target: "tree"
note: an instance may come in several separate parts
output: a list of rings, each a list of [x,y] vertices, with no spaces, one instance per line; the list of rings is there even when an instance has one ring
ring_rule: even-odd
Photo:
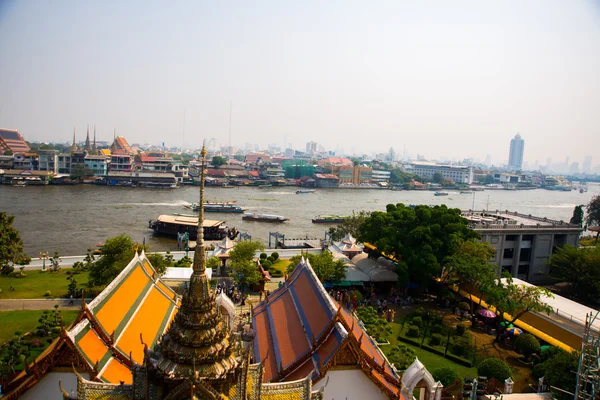
[[[459,209],[451,209],[444,205],[438,206],[431,206],[419,205],[415,207],[410,207],[403,204],[388,204],[385,212],[374,211],[360,227],[358,239],[363,242],[368,242],[376,246],[379,251],[393,257],[398,262],[399,270],[406,269],[412,280],[424,286],[430,285],[432,276],[440,276],[442,262],[449,256],[466,240],[479,238],[479,234],[469,228],[466,219],[462,217]]]
[[[432,178],[432,182],[439,184],[442,184],[444,181],[444,179],[443,175],[439,172],[435,172],[437,173],[434,173]]]
[[[127,234],[122,234],[117,236],[107,239],[101,250],[101,257],[90,266],[89,273],[89,281],[91,286],[104,285],[110,283],[128,264],[134,256],[136,250],[137,244],[133,242]]]
[[[94,172],[91,169],[84,165],[79,164],[72,167],[70,176],[71,178],[80,182],[85,178],[86,178],[94,176]]]
[[[336,242],[341,240],[348,234],[352,235],[354,238],[358,238],[360,233],[360,227],[365,221],[369,217],[370,213],[366,211],[359,211],[358,213],[353,211],[351,216],[345,218],[343,222],[338,226],[329,228],[329,234],[332,241]]]
[[[161,254],[157,253],[152,253],[147,256],[151,264],[156,271],[159,275],[163,275],[166,271],[167,267],[169,267],[170,266],[166,257]]]
[[[308,254],[307,257],[309,262],[315,273],[321,282],[330,281],[340,281],[344,279],[345,275],[345,266],[343,260],[335,260],[332,253],[328,251],[324,251],[319,254]],[[291,258],[288,267],[288,273],[291,273],[299,263],[302,256],[298,255]]]
[[[249,240],[245,240],[235,244],[229,255],[230,257],[232,269],[234,270],[234,279],[243,289],[243,285],[248,284],[257,284],[261,277],[257,265],[254,260],[257,251],[265,250],[263,244],[257,241]]]
[[[515,340],[515,348],[517,352],[524,355],[526,359],[529,359],[532,355],[540,352],[540,344],[538,340],[532,335],[528,333],[521,335]]]
[[[480,242],[469,240],[462,242],[453,254],[446,258],[445,267],[447,273],[445,278],[452,283],[459,284],[466,284],[470,286],[469,292],[473,292],[476,289],[483,289],[479,292],[485,291],[489,285],[493,284],[496,274],[494,268],[490,262],[495,253],[494,247],[485,242]],[[473,305],[471,301],[471,314]]]
[[[480,363],[478,367],[478,376],[485,376],[489,378],[493,377],[501,382],[503,382],[510,377],[512,377],[512,373],[511,369],[503,360],[496,358],[488,358]]]
[[[6,346],[2,354],[2,358],[1,362],[9,367],[13,374],[15,373],[15,366],[24,361],[26,357],[26,353],[24,344],[22,338],[22,332],[16,331],[14,335],[13,339],[7,342]]]
[[[31,259],[25,254],[22,240],[21,240],[19,232],[12,226],[14,221],[14,216],[10,216],[5,212],[0,212],[0,266],[2,275],[9,275],[14,269],[13,264],[22,265],[29,264]]]
[[[211,161],[211,165],[215,167],[215,168],[219,168],[221,165],[225,165],[227,162],[227,161],[224,157],[220,156],[214,156]]]
[[[461,378],[457,371],[451,368],[447,367],[441,367],[433,370],[432,375],[436,381],[441,382],[444,387],[450,386],[452,384],[457,380]]]
[[[505,279],[497,280],[496,284],[490,291],[488,295],[488,302],[494,305],[499,316],[499,322],[504,319],[504,313],[508,314],[513,318],[508,322],[511,324],[524,314],[528,312],[545,312],[549,314],[554,309],[543,301],[543,297],[554,298],[554,296],[548,289],[540,287],[521,284],[514,284],[511,276],[507,276]]]
[[[572,219],[571,217],[570,222],[572,224],[573,224],[577,225],[581,227],[583,223],[584,219],[584,216],[583,205],[579,205],[574,208]]]
[[[570,285],[571,293],[576,297],[591,303],[596,302],[600,295],[600,267],[600,247],[586,248],[578,248],[567,245],[563,247],[558,247],[556,252],[552,255],[549,264],[549,273],[551,277],[566,282]]]
[[[596,226],[600,225],[600,195],[595,195],[592,199],[587,205],[586,208],[587,215],[585,219],[587,226]],[[600,235],[600,229],[596,236],[596,244]]]
[[[570,353],[556,347],[551,347],[541,351],[540,358],[540,362],[534,366],[533,372],[533,376],[536,380],[544,376],[544,380],[547,384],[572,393],[576,384],[576,373],[578,366],[578,353]],[[555,393],[555,397],[561,399],[572,399],[573,395],[569,396],[559,393]]]

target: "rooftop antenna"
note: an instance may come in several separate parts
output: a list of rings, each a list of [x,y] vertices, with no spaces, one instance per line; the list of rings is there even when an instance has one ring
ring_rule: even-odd
[[[231,132],[232,114],[232,101],[230,101],[230,106],[229,123],[229,143],[228,145],[229,149],[228,149],[231,153]]]

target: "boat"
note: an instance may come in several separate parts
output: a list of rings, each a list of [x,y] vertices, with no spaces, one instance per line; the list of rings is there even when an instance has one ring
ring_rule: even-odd
[[[296,194],[303,194],[312,193],[316,192],[316,190],[310,189],[301,189],[296,191]]]
[[[435,192],[434,195],[437,196],[448,196],[448,193],[446,192]]]
[[[247,213],[242,216],[243,221],[244,220],[250,221],[267,222],[277,222],[282,223],[290,220],[289,219],[282,216],[266,214],[261,214]]]
[[[588,191],[588,189],[587,185],[581,185],[579,188],[579,192],[582,193],[584,193]]]
[[[23,187],[27,186],[27,182],[21,178],[22,179],[14,178],[13,179],[11,182],[11,184],[12,186]]]
[[[204,212],[212,212],[233,213],[241,213],[245,211],[242,207],[229,203],[204,203]],[[190,209],[193,211],[198,212],[199,210],[199,203],[192,203],[184,206]]]
[[[257,186],[262,189],[272,188],[274,186],[271,184],[261,184]]]
[[[460,194],[471,194],[474,192],[471,190],[467,190],[463,191],[460,191]]]
[[[155,234],[176,237],[178,233],[188,233],[190,240],[196,240],[198,224],[198,216],[182,215],[160,215],[156,221],[149,221],[149,227],[153,230]],[[233,240],[232,236],[237,234],[237,230],[234,228],[230,230],[224,225],[224,221],[216,220],[209,220],[205,219],[203,222],[204,239],[209,240],[220,240],[228,236]]]
[[[178,188],[178,187],[177,183],[157,182],[140,182],[135,185],[132,184],[132,186],[136,186],[140,188],[152,188],[171,189]]]
[[[329,224],[338,223],[343,223],[345,219],[349,218],[345,216],[333,215],[319,215],[312,219],[312,223],[319,223],[326,224],[331,223]]]

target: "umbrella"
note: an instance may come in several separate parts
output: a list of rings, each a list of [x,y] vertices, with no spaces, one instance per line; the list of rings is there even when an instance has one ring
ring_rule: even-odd
[[[540,346],[540,349],[541,351],[549,349],[551,346],[549,345],[542,345],[544,346]]]
[[[503,321],[499,324],[503,327],[513,328],[513,324],[509,324],[507,321]]]
[[[520,329],[515,327],[512,327],[507,329],[507,333],[511,335],[518,336],[522,334],[524,332]]]
[[[495,318],[496,316],[497,315],[493,312],[487,309],[479,309],[478,312],[478,314],[486,318]]]

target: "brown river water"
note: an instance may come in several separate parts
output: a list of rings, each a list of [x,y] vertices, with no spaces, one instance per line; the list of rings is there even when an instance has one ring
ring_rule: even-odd
[[[97,186],[93,185],[28,187],[15,187],[0,184],[0,210],[15,216],[15,226],[20,232],[27,254],[37,258],[40,251],[59,251],[61,255],[80,255],[109,237],[124,233],[141,242],[145,238],[152,251],[176,250],[176,239],[155,236],[148,226],[148,221],[156,219],[160,214],[191,213],[182,206],[188,202],[198,201],[198,187],[187,186],[176,189],[152,189]],[[205,218],[224,220],[228,226],[250,234],[252,238],[268,244],[269,232],[278,231],[290,239],[304,237],[323,238],[328,226],[312,224],[311,219],[320,214],[332,214],[347,215],[360,210],[384,210],[388,203],[423,204],[446,204],[451,207],[470,209],[475,205],[475,209],[507,210],[559,220],[570,220],[574,205],[584,204],[600,192],[600,185],[590,185],[587,193],[549,191],[541,189],[521,191],[495,190],[464,194],[450,190],[448,196],[435,196],[431,191],[397,191],[366,189],[317,189],[316,193],[296,194],[296,187],[285,187],[264,189],[254,187],[206,188],[206,198],[211,201],[232,201],[251,212],[282,215],[292,220],[282,224],[242,221],[241,214],[207,213]]]

